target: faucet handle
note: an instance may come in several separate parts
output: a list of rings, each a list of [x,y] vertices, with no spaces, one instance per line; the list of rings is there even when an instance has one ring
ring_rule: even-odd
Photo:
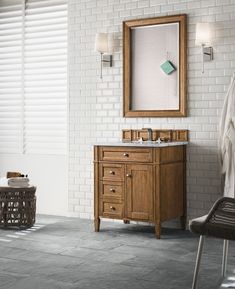
[[[157,138],[156,143],[160,144],[162,141],[160,137],[158,137],[158,140]]]

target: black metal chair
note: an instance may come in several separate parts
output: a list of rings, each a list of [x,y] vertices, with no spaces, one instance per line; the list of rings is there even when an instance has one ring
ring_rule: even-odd
[[[198,250],[193,280],[192,289],[196,289],[200,263],[205,236],[210,236],[224,239],[223,251],[222,266],[222,277],[224,278],[226,275],[227,260],[229,240],[235,240],[235,199],[233,198],[223,197],[218,200],[215,203],[208,214],[204,216],[194,219],[189,222],[189,227],[192,232],[200,235]]]

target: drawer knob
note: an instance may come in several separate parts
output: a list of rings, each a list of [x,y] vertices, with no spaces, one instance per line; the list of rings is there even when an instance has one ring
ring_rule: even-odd
[[[110,192],[113,192],[114,194],[115,190],[116,189],[111,188],[110,187]]]
[[[126,174],[126,177],[131,177],[131,174]]]
[[[125,157],[129,157],[129,154],[128,153],[124,153],[123,156]]]
[[[114,211],[115,209],[115,207],[111,206],[110,205],[110,209]]]
[[[115,172],[113,171],[108,172],[112,175],[115,175]]]

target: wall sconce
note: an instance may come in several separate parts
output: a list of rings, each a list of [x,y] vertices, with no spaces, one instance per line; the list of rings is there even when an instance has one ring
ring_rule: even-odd
[[[212,35],[212,27],[210,23],[197,23],[196,26],[196,36],[195,45],[200,45],[202,49],[202,73],[204,73],[204,62],[210,61],[213,60],[213,48],[209,45],[211,45]]]
[[[98,33],[96,34],[95,43],[95,51],[97,51],[99,52],[101,56],[100,61],[101,59],[101,64],[100,77],[102,80],[102,67],[112,67],[112,55],[109,54],[112,49],[111,40],[108,33]]]

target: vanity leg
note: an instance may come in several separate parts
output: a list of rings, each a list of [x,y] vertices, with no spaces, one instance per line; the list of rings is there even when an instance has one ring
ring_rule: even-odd
[[[99,232],[100,230],[100,218],[98,218],[94,219],[95,232]]]
[[[186,228],[186,216],[181,216],[180,219],[181,227],[184,231]]]
[[[161,237],[161,223],[156,223],[155,226],[155,234],[157,239],[160,239]]]
[[[130,221],[128,220],[123,220],[123,223],[126,224],[130,224]]]

